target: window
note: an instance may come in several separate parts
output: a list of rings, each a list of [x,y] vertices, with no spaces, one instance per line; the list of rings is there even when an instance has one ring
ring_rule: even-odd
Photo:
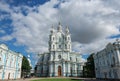
[[[6,60],[6,65],[8,61],[9,60]]]
[[[59,48],[61,48],[61,45],[59,45]]]
[[[70,59],[71,60],[72,60],[71,56]]]
[[[109,71],[109,77],[111,77],[111,71]]]
[[[67,49],[67,45],[65,43],[65,49]]]
[[[0,62],[2,60],[0,56]]]
[[[65,38],[65,42],[67,40],[66,36]]]
[[[9,65],[11,68],[12,62],[11,60]]]
[[[76,61],[77,63],[77,59],[76,57]]]
[[[59,55],[58,58],[61,59],[61,55]]]
[[[55,45],[53,45],[53,49],[55,49]]]
[[[115,57],[113,57],[113,65],[115,65]]]
[[[44,56],[42,56],[42,61],[44,61]]]
[[[20,66],[19,62],[18,65],[19,66]]]
[[[108,67],[110,65],[108,59],[107,62]]]
[[[59,38],[59,42],[63,41],[61,40],[63,39]]]
[[[47,59],[49,60],[50,59],[48,54]]]
[[[54,36],[53,39],[54,41]]]
[[[69,36],[68,39],[69,40],[70,40]]]

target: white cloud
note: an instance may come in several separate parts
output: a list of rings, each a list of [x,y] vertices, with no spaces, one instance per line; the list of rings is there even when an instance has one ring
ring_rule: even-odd
[[[111,4],[113,3],[107,4],[109,2],[101,0],[90,0],[92,1],[86,0],[70,0],[60,4],[58,8],[54,8],[55,5],[59,4],[59,1],[55,0],[50,0],[52,1],[47,2],[44,4],[37,7],[32,8],[24,6],[21,6],[10,9],[9,6],[4,6],[5,10],[11,13],[11,18],[13,21],[12,25],[14,26],[13,32],[10,36],[17,39],[15,44],[28,46],[27,51],[31,52],[35,52],[35,53],[48,51],[48,44],[49,30],[52,25],[52,24],[56,26],[56,22],[57,24],[60,20],[62,22],[63,26],[69,25],[73,43],[73,48],[75,51],[79,51],[82,53],[90,53],[95,52],[99,50],[103,49],[108,42],[113,41],[113,39],[108,39],[108,37],[112,35],[116,35],[120,33],[117,27],[120,23],[119,24],[120,18],[119,16],[120,14],[119,10],[120,11],[119,7],[113,7],[115,6]],[[23,15],[21,11],[21,7],[26,9],[27,11],[27,15]],[[37,12],[32,10],[35,9],[37,10]],[[17,10],[17,14],[16,12],[15,10]]]
[[[8,41],[13,39],[13,37],[9,35],[4,35],[6,36],[2,36],[0,39],[0,40],[4,41]]]
[[[0,4],[0,11],[4,11],[11,12],[10,7],[9,5],[1,1]]]
[[[3,34],[5,33],[5,31],[1,29],[0,28],[0,33]]]

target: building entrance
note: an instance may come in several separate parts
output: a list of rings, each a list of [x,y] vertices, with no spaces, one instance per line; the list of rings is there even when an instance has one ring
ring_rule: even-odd
[[[62,76],[61,66],[58,66],[58,77]]]

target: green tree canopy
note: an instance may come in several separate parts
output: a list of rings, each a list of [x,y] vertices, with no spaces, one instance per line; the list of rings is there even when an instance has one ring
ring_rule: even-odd
[[[22,71],[26,71],[30,72],[31,67],[28,60],[25,56],[23,56],[22,63]]]
[[[93,56],[94,54],[93,52],[87,59],[86,65],[83,67],[84,69],[83,73],[85,77],[95,77],[95,69]]]

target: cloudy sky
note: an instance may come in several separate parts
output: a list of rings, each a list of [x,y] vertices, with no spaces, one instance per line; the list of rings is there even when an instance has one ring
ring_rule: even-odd
[[[57,28],[57,25],[60,20],[64,30],[65,26],[69,26],[69,27],[71,34],[73,51],[79,52],[84,55],[82,56],[85,58],[91,53],[96,52],[104,48],[108,42],[114,42],[116,38],[120,38],[120,1],[116,0],[0,0],[0,43],[4,43],[8,45],[10,49],[16,51],[20,52],[27,57],[27,53],[31,55],[32,65],[33,63],[33,66],[36,61],[36,54],[41,53],[48,51],[48,39],[50,31],[52,25],[54,25],[54,28]]]

